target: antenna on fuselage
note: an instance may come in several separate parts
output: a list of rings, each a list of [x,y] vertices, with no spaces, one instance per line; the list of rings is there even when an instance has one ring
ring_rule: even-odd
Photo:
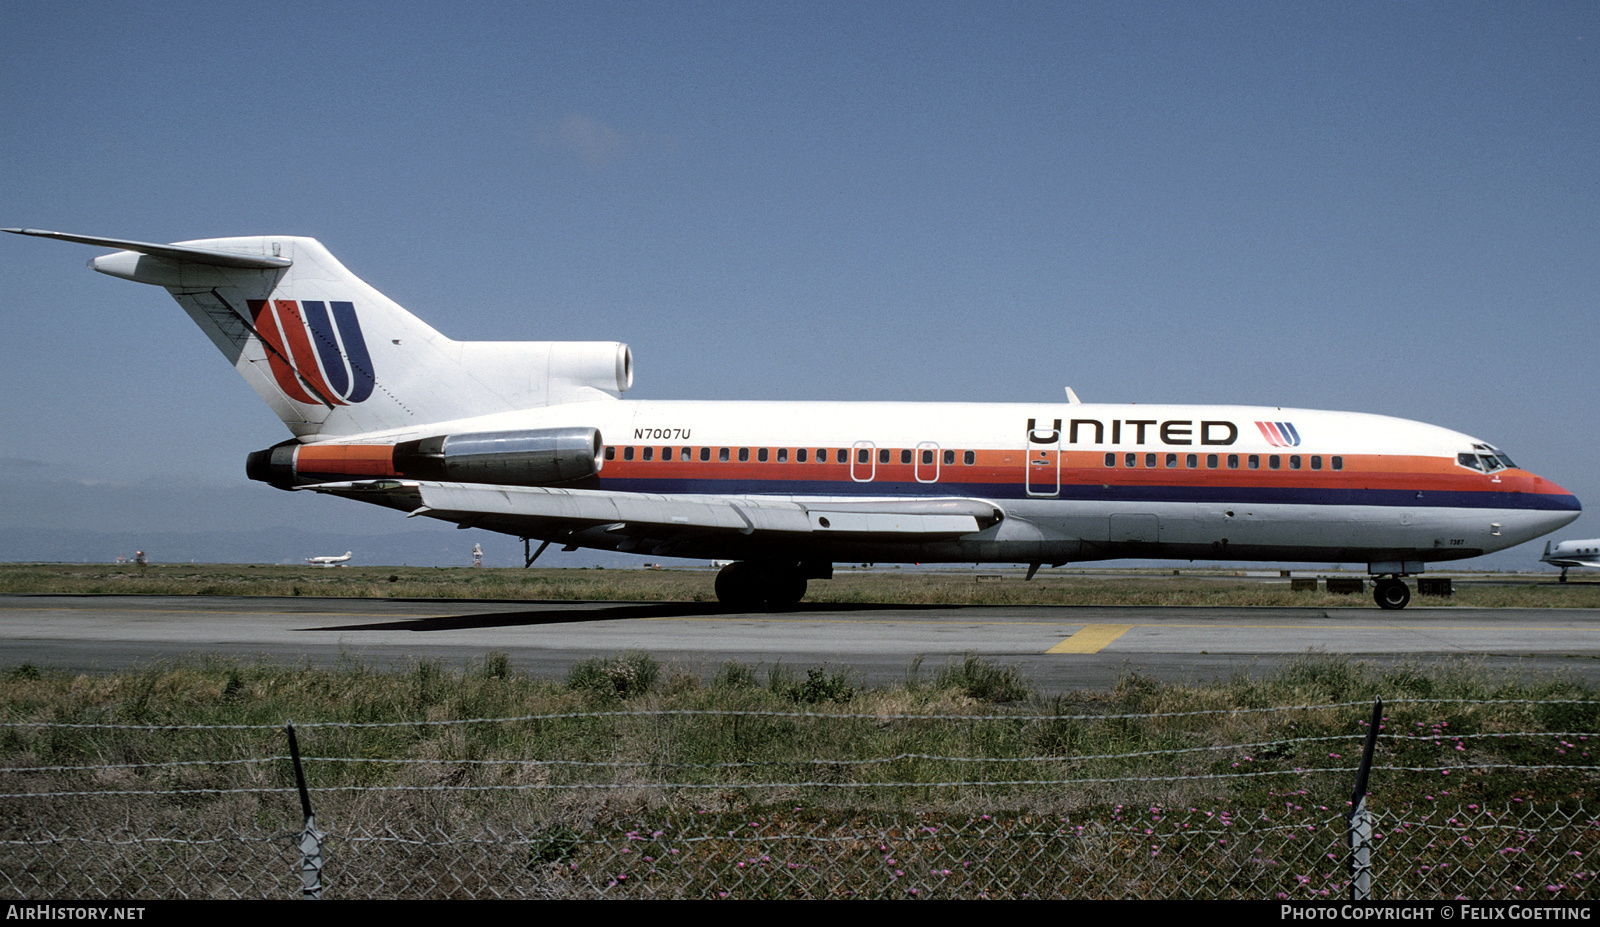
[[[1070,404],[1081,404],[1081,401],[1070,386],[1064,388]]]

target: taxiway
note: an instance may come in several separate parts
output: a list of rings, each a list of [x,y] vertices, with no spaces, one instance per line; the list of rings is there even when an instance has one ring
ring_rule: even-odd
[[[422,659],[461,667],[501,650],[524,672],[560,678],[574,662],[629,651],[647,651],[667,667],[705,675],[727,661],[769,666],[846,668],[867,686],[901,683],[919,658],[924,673],[968,654],[1020,670],[1038,691],[1047,693],[1107,687],[1130,671],[1171,682],[1212,682],[1241,674],[1260,677],[1307,653],[1337,654],[1380,663],[1435,663],[1455,657],[1508,673],[1563,673],[1600,685],[1600,610],[1417,608],[1387,613],[1374,608],[1166,608],[1102,606],[802,606],[788,612],[732,614],[701,604],[295,598],[0,595],[0,648],[9,667],[24,663],[79,672],[105,671],[209,655],[324,665],[351,658],[378,668],[401,667]]]

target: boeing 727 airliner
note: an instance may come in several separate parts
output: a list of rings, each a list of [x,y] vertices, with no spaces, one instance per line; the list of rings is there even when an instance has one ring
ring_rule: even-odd
[[[1478,556],[1537,538],[1578,518],[1579,500],[1484,441],[1443,428],[1379,415],[1260,407],[1178,405],[623,401],[634,375],[631,350],[615,342],[459,342],[448,339],[357,278],[314,239],[268,236],[157,244],[11,228],[11,232],[120,249],[90,261],[97,272],[166,288],[287,426],[294,438],[248,456],[247,475],[282,489],[316,491],[539,542],[651,555],[731,560],[715,580],[718,597],[731,606],[788,605],[804,596],[808,579],[830,577],[834,561],[1028,563],[1031,567],[1116,558],[1367,563],[1379,606],[1402,609],[1411,595],[1403,579],[1431,563]]]

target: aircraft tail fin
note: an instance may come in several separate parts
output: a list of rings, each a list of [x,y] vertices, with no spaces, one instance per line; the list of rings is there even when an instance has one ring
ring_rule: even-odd
[[[613,398],[632,384],[630,348],[618,342],[459,342],[448,339],[354,275],[314,239],[288,236],[241,237],[160,244],[23,229],[5,229],[15,233],[121,249],[90,261],[92,270],[165,288],[302,442],[571,402]]]

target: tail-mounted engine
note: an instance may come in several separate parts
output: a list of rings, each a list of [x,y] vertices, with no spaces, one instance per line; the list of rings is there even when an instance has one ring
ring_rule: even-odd
[[[536,486],[580,480],[598,474],[603,464],[603,443],[598,429],[585,426],[438,436],[391,445],[286,443],[248,455],[247,476],[286,489],[307,484],[383,478],[526,486]]]

